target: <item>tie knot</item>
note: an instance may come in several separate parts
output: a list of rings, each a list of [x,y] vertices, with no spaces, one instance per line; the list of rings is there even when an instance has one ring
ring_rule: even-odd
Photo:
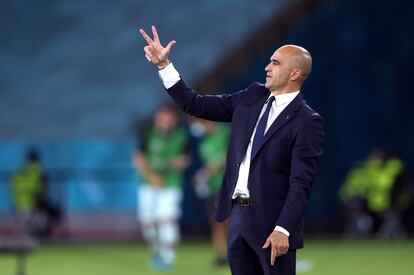
[[[274,95],[273,97],[272,95],[271,97],[269,97],[267,102],[269,103],[267,104],[272,104],[275,99]]]

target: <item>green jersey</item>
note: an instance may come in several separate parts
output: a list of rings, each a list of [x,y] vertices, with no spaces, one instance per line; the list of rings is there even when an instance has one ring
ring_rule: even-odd
[[[224,172],[224,165],[226,154],[228,142],[228,127],[222,124],[218,124],[213,133],[207,134],[202,138],[199,149],[200,156],[204,166],[214,165],[219,165],[220,167],[216,172],[211,175],[208,184],[210,188],[211,193],[215,194],[219,191],[221,184]]]
[[[180,127],[173,130],[171,133],[165,134],[152,127],[144,135],[141,141],[142,143],[141,149],[145,155],[151,168],[163,178],[165,187],[180,187],[183,182],[183,174],[181,170],[172,167],[172,163],[177,157],[185,153],[188,139],[188,136],[184,128]]]

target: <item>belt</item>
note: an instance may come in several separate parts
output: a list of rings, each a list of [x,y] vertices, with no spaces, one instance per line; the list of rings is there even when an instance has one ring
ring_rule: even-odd
[[[237,197],[235,200],[236,203],[241,205],[242,206],[249,206],[251,205],[251,201],[250,198],[247,198]]]

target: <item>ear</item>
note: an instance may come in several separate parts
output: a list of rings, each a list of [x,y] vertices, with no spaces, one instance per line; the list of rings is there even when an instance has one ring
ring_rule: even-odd
[[[299,79],[300,79],[302,73],[300,69],[293,69],[293,70],[290,75],[290,79],[293,81],[295,81]]]

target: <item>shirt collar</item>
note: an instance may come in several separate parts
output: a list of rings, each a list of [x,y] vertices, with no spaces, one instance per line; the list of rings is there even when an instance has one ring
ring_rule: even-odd
[[[300,90],[299,90],[295,92],[294,92],[277,95],[275,97],[271,92],[266,102],[268,102],[269,97],[274,96],[275,98],[276,106],[283,105],[289,103],[294,100],[295,97],[299,94]]]

